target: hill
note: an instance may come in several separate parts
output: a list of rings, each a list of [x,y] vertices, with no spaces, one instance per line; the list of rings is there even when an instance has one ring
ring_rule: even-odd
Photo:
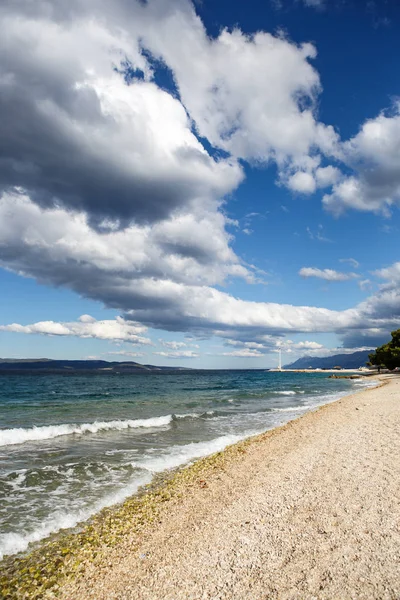
[[[286,365],[282,368],[289,369],[302,369],[313,368],[330,369],[339,366],[346,369],[357,369],[362,366],[365,366],[368,359],[368,355],[372,350],[367,350],[365,351],[358,351],[351,354],[339,354],[327,357],[316,357],[306,356],[299,359],[292,363]]]
[[[185,367],[160,367],[152,365],[145,365],[131,361],[119,362],[111,362],[100,360],[53,360],[44,358],[38,359],[14,359],[0,358],[0,373],[94,373],[137,373],[166,371],[187,370]]]

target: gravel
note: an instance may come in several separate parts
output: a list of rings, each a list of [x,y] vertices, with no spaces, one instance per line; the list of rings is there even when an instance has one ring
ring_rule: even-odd
[[[240,452],[234,453],[222,465],[183,487],[179,495],[166,502],[155,523],[149,523],[140,533],[128,534],[113,548],[103,548],[99,561],[87,565],[83,573],[63,585],[55,597],[67,600],[267,600],[323,599],[392,600],[400,598],[400,378],[386,376],[386,385],[349,396],[255,439]]]

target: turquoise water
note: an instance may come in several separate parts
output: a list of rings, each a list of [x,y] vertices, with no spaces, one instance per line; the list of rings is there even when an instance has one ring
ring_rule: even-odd
[[[255,371],[187,371],[173,373],[129,375],[46,375],[0,376],[0,556],[25,550],[30,542],[36,541],[61,528],[70,527],[108,505],[114,504],[133,494],[139,486],[150,481],[155,474],[217,451],[241,439],[277,426],[309,410],[372,383],[349,380],[331,380],[326,374],[282,373]]]

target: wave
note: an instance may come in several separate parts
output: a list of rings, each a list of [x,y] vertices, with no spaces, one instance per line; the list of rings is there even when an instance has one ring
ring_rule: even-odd
[[[192,460],[206,456],[223,450],[229,445],[233,444],[250,436],[255,435],[263,430],[252,431],[241,434],[231,434],[218,437],[209,441],[188,443],[187,445],[178,445],[168,448],[168,452],[162,454],[158,456],[148,455],[137,461],[132,462],[133,467],[147,470],[153,473],[158,473],[166,470],[175,468]]]
[[[100,431],[133,429],[138,428],[148,428],[161,427],[169,425],[173,418],[172,414],[164,416],[145,419],[104,421],[96,421],[92,423],[76,424],[67,424],[43,426],[37,426],[30,428],[16,428],[0,430],[0,446],[6,446],[20,444],[32,441],[39,441],[69,435],[81,435],[87,433],[96,433]]]
[[[275,392],[276,394],[283,395],[291,396],[292,395],[296,395],[296,391],[292,390],[287,390],[289,391],[279,391]]]
[[[210,418],[217,414],[216,412],[211,410],[212,411],[208,411],[201,413],[192,413],[176,414],[172,415],[172,419],[175,420],[190,419],[194,419],[198,418],[205,419]]]
[[[352,385],[359,387],[375,387],[380,384],[376,381],[365,381],[361,380],[363,381],[357,381]]]
[[[21,533],[7,533],[0,536],[0,560],[5,556],[17,553],[26,550],[30,543],[37,542],[61,529],[65,529],[74,527],[79,523],[86,520],[104,508],[121,502],[137,492],[138,488],[149,483],[152,478],[151,473],[145,473],[134,477],[130,482],[117,491],[103,497],[88,508],[70,512],[55,512],[41,523],[34,529]]]
[[[153,474],[177,467],[195,459],[203,457],[220,451],[228,446],[248,437],[261,432],[261,431],[249,431],[242,435],[227,435],[205,442],[191,443],[186,445],[170,447],[166,453],[156,456],[149,455],[138,461],[130,464],[141,470],[130,481],[114,493],[108,494],[89,507],[67,513],[62,511],[56,512],[33,529],[22,533],[8,533],[0,536],[0,561],[4,556],[27,550],[29,543],[37,542],[61,529],[71,528],[99,512],[102,508],[120,503],[128,497],[136,493],[138,488],[149,483],[153,479]]]

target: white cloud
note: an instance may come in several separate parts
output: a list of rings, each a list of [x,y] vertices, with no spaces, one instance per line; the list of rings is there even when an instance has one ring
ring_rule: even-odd
[[[358,134],[342,145],[342,158],[354,172],[334,185],[332,194],[324,195],[323,202],[326,208],[334,214],[340,214],[348,208],[364,211],[370,211],[388,215],[392,206],[400,204],[400,102],[397,102],[390,117],[382,113],[377,117],[366,121],[362,126]]]
[[[175,350],[186,347],[188,345],[184,342],[171,341],[167,341],[160,339],[159,339],[160,344],[165,347]]]
[[[113,351],[107,352],[107,356],[111,355],[122,356],[132,358],[137,358],[145,356],[145,354],[138,352],[132,352],[126,351],[120,350],[122,351]]]
[[[176,265],[168,258],[160,269],[160,236],[157,245],[153,244],[152,229],[143,230],[139,227],[102,234],[88,228],[84,216],[57,209],[42,211],[23,196],[17,195],[0,201],[0,254],[3,265],[27,276],[34,277],[42,283],[65,286],[86,297],[94,299],[124,313],[126,318],[152,327],[174,331],[193,332],[209,335],[216,334],[236,340],[240,331],[251,338],[244,341],[253,341],[255,335],[281,335],[286,332],[335,331],[339,333],[349,329],[378,328],[386,331],[397,322],[400,290],[383,290],[358,307],[342,311],[336,311],[313,307],[244,301],[209,286],[210,274],[215,268],[213,276],[217,282],[227,268],[223,261],[210,266],[204,258],[206,251],[187,263],[176,256]],[[93,323],[78,321],[80,327],[93,327]],[[64,323],[55,328],[65,334]],[[153,250],[155,258],[151,260]]]
[[[299,350],[320,350],[324,348],[324,346],[323,345],[313,341],[305,341],[297,342],[295,343],[290,340],[286,340],[284,343],[284,347],[288,346],[292,349]]]
[[[234,340],[230,339],[226,340],[226,344],[236,346],[237,346],[249,349],[253,349],[262,350],[266,348],[265,344],[256,342],[244,342],[240,340]]]
[[[358,281],[358,285],[359,287],[362,291],[371,290],[373,286],[373,285],[372,281],[368,279],[366,279]]]
[[[350,264],[353,268],[357,269],[360,265],[360,264],[356,259],[352,258],[343,258],[338,260],[341,263],[346,263]]]
[[[0,325],[0,331],[29,334],[39,334],[53,336],[70,336],[82,338],[93,338],[102,340],[117,341],[124,341],[134,344],[147,345],[151,344],[151,339],[139,335],[147,331],[146,327],[132,321],[126,321],[119,316],[114,320],[104,320],[98,321],[92,318],[88,319],[89,315],[84,315],[76,322],[65,322],[43,321],[27,325],[23,325],[15,323],[7,325]]]
[[[145,354],[138,352],[134,352],[118,351],[120,352],[114,351],[116,352],[109,352],[108,351],[107,356],[121,356],[131,358],[136,358],[143,357],[146,355]]]
[[[228,339],[225,343],[231,346],[237,347],[236,351],[222,353],[221,356],[248,357],[258,357],[264,355],[278,352],[278,347],[285,353],[290,353],[294,352],[298,355],[301,351],[310,350],[316,351],[325,348],[320,343],[309,341],[293,342],[291,339],[279,340],[272,336],[262,336],[258,338],[263,340],[263,342]]]
[[[371,346],[349,347],[351,348],[341,347],[327,348],[323,346],[321,348],[315,349],[305,349],[304,352],[296,352],[297,356],[305,357],[306,356],[322,358],[331,356],[335,355],[348,354],[353,354],[354,352],[365,351],[369,351],[375,348],[377,346]],[[294,356],[290,358],[290,362],[296,360]],[[288,360],[284,362],[289,362]]]
[[[140,49],[139,35],[134,26],[142,11],[139,3],[133,1],[127,20],[123,20],[123,2],[116,2],[111,15],[103,4],[77,1],[64,12],[46,10],[44,3],[39,3],[34,13],[26,7],[8,4],[0,9],[4,33],[0,41],[0,53],[9,58],[0,64],[0,111],[9,117],[3,122],[0,131],[2,157],[0,164],[0,185],[21,187],[29,191],[31,198],[43,206],[62,205],[89,212],[92,222],[100,226],[102,222],[152,222],[168,217],[172,212],[204,197],[218,199],[233,190],[242,178],[241,169],[233,159],[212,159],[193,133],[191,121],[180,101],[151,82],[152,67]],[[144,79],[137,78],[128,86],[116,69],[125,61],[143,73]]]
[[[214,288],[185,286],[171,282],[158,282],[150,280],[142,280],[139,286],[132,287],[130,303],[138,307],[126,312],[126,315],[157,328],[198,331],[204,329],[209,332],[229,328],[235,329],[258,328],[264,333],[291,331],[319,331],[341,326],[345,327],[352,323],[353,310],[339,312],[315,307],[298,307],[289,305],[246,301],[235,298]]]
[[[175,359],[192,358],[197,358],[200,356],[199,353],[197,353],[191,350],[179,350],[181,351],[167,352],[162,351],[154,352],[152,353],[155,355],[162,356],[162,357]]]
[[[400,200],[400,103],[396,103],[392,115],[382,114],[366,122],[356,136],[342,144],[333,128],[317,120],[317,101],[322,88],[318,74],[312,63],[317,51],[311,43],[296,44],[280,34],[261,32],[249,36],[237,29],[221,31],[217,37],[211,39],[189,0],[113,2],[76,0],[61,11],[56,3],[52,12],[45,1],[37,1],[34,12],[24,3],[4,3],[0,8],[4,33],[0,41],[0,49],[7,60],[0,64],[0,111],[8,116],[1,125],[0,185],[4,190],[14,186],[26,190],[31,199],[42,206],[64,206],[88,213],[91,226],[114,230],[132,223],[151,223],[170,218],[176,211],[191,214],[194,207],[215,211],[222,198],[234,190],[244,177],[238,158],[257,164],[273,161],[278,164],[279,180],[297,193],[312,194],[318,187],[334,186],[332,193],[324,195],[324,205],[337,214],[348,207],[385,212]],[[155,84],[156,58],[170,69],[178,91],[170,94]],[[214,158],[193,132],[193,128],[213,146],[227,151],[228,158]],[[343,161],[354,173],[344,177],[337,167],[320,165],[330,157]],[[303,0],[310,5],[321,6],[323,0]]]
[[[299,171],[292,175],[289,179],[287,184],[290,189],[296,192],[307,194],[315,193],[316,187],[316,182],[312,174],[303,171]]]
[[[255,280],[255,275],[242,264],[229,245],[231,237],[224,228],[225,220],[221,213],[211,210],[198,209],[191,214],[179,214],[153,226],[130,225],[127,229],[100,233],[90,227],[86,216],[81,213],[71,213],[59,208],[43,211],[24,194],[5,194],[0,199],[0,264],[22,273],[28,272],[40,279],[52,283],[67,284],[71,269],[75,271],[75,277],[84,278],[101,273],[129,280],[145,277],[164,278],[191,284],[210,284],[223,283],[227,276],[245,277],[250,282]],[[89,285],[89,281],[81,281],[82,285]]]
[[[244,349],[232,351],[233,352],[226,352],[221,354],[221,356],[237,357],[244,358],[251,358],[263,356],[263,353],[256,349],[246,348],[244,348]]]
[[[314,233],[308,226],[306,229],[308,235],[311,240],[318,240],[318,241],[331,243],[333,241],[327,237],[323,234],[323,227],[320,223],[317,229]]]
[[[375,271],[374,274],[381,278],[392,282],[396,282],[400,283],[400,262],[396,262],[390,266]]]
[[[316,185],[320,188],[324,188],[332,185],[338,181],[341,177],[341,173],[339,169],[330,165],[326,167],[320,167],[316,169],[315,173]]]
[[[330,269],[321,269],[313,267],[304,267],[300,269],[299,274],[300,275],[305,278],[313,277],[329,281],[344,281],[356,278],[359,276],[355,273],[346,273],[340,272]]]
[[[86,314],[82,315],[77,319],[82,323],[95,323],[96,321],[96,319],[90,315]]]
[[[316,49],[310,44],[297,45],[282,36],[261,32],[249,36],[238,30],[222,30],[217,38],[209,39],[202,23],[188,3],[181,2],[177,11],[175,2],[148,2],[149,10],[144,11],[145,24],[142,28],[143,43],[164,60],[172,68],[182,101],[195,122],[200,134],[205,137],[215,146],[222,148],[238,158],[266,161],[273,159],[282,165],[288,158],[299,162],[315,148],[329,153],[334,151],[338,139],[333,129],[317,122],[315,118],[316,99],[321,89],[318,73],[309,63],[316,55]],[[150,24],[149,15],[154,20]],[[155,26],[154,17],[158,20]]]
[[[286,332],[337,331],[368,329],[378,335],[397,319],[399,294],[395,288],[385,289],[353,309],[334,311],[321,308],[243,301],[210,286],[222,285],[233,276],[257,282],[257,270],[237,258],[225,225],[234,223],[221,213],[222,202],[244,179],[239,159],[255,164],[277,163],[280,181],[304,192],[331,184],[339,201],[324,200],[340,209],[357,199],[362,209],[380,210],[395,201],[398,187],[398,116],[381,116],[364,125],[360,133],[341,148],[335,131],[316,120],[316,106],[321,87],[318,74],[311,64],[317,52],[311,44],[297,45],[279,34],[246,35],[236,29],[210,38],[191,4],[183,0],[135,2],[78,0],[53,6],[38,0],[33,12],[29,3],[2,3],[0,13],[3,26],[0,49],[7,60],[0,63],[0,110],[3,117],[0,128],[0,184],[5,190],[0,199],[0,266],[48,285],[63,286],[122,312],[129,319],[173,331],[190,331],[206,335],[280,336]],[[53,335],[107,335],[101,339],[126,339],[126,326],[104,328],[86,317],[74,324],[45,322],[21,327]],[[157,57],[170,69],[178,90],[171,94],[157,86],[153,75]],[[341,179],[336,167],[321,167],[329,157],[342,158],[355,170],[353,176]],[[226,159],[206,150],[210,145],[227,151]],[[321,225],[312,238],[326,242]],[[207,138],[205,146],[198,139]]]
[[[28,5],[7,3],[0,8],[4,34],[0,41],[0,49],[8,59],[1,64],[0,93],[2,114],[8,115],[0,132],[2,159],[0,163],[0,185],[24,188],[34,201],[44,206],[62,205],[89,213],[92,225],[111,227],[124,226],[131,221],[146,223],[168,218],[173,212],[211,199],[217,201],[237,187],[244,175],[237,158],[257,163],[277,162],[284,182],[290,175],[297,190],[309,192],[313,175],[301,172],[316,169],[321,161],[320,155],[337,156],[339,139],[333,128],[317,121],[317,101],[321,86],[318,73],[312,65],[317,50],[311,43],[295,44],[281,34],[273,35],[263,31],[249,36],[238,29],[221,31],[217,37],[211,39],[189,0],[150,0],[146,2],[117,0],[112,3],[76,0],[61,11],[57,5],[51,12],[44,1],[39,0],[33,13]],[[156,58],[171,69],[178,93],[172,95],[154,83]],[[213,158],[192,131],[193,126],[212,146],[226,150],[228,158]]]

